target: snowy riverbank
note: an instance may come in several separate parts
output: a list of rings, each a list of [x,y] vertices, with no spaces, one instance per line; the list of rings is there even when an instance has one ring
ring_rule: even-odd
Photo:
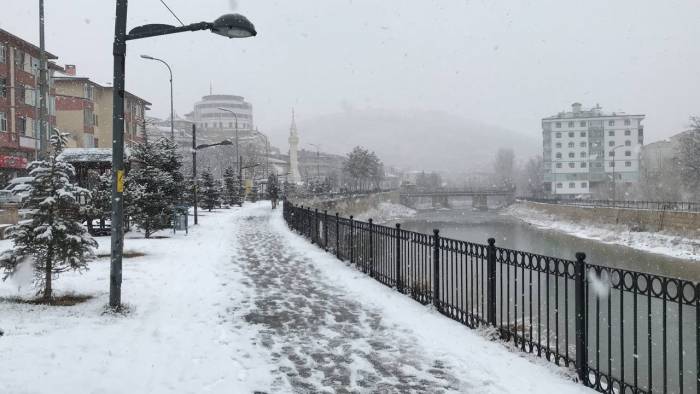
[[[375,207],[360,214],[356,215],[355,219],[357,220],[366,221],[371,218],[375,224],[393,225],[393,222],[401,219],[414,217],[418,211],[403,205],[389,202],[381,202]]]
[[[521,203],[517,203],[503,210],[503,214],[511,215],[525,222],[540,228],[558,231],[581,238],[594,240],[609,244],[621,245],[647,252],[685,259],[700,261],[700,239],[694,239],[686,238],[661,232],[636,232],[623,225],[605,225],[583,221],[571,221],[528,207]]]

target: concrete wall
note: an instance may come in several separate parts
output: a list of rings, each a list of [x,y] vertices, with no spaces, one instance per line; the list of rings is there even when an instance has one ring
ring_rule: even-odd
[[[328,214],[333,214],[338,213],[342,216],[347,217],[351,215],[358,215],[378,206],[382,202],[399,203],[399,191],[392,191],[390,192],[383,192],[347,197],[336,198],[332,200],[312,199],[290,199],[290,201],[296,205],[301,205],[319,209],[319,211],[327,210]]]
[[[582,207],[529,202],[523,202],[527,207],[554,215],[573,221],[586,221],[604,224],[623,224],[636,231],[648,231],[652,232],[663,231],[689,237],[700,236],[700,213],[653,210],[644,210],[617,208],[587,207]]]

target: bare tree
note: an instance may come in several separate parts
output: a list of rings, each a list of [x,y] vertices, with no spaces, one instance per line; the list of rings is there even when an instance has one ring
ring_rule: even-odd
[[[494,165],[494,169],[497,183],[500,185],[513,185],[514,163],[514,150],[501,148],[497,151]]]
[[[685,190],[695,199],[700,191],[700,117],[691,117],[691,129],[680,137],[678,148],[678,154],[679,172],[682,184]]]

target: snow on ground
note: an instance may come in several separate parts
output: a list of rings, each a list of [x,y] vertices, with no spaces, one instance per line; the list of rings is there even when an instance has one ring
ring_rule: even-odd
[[[700,260],[700,239],[686,238],[661,232],[635,232],[623,225],[607,225],[583,221],[572,221],[528,207],[523,204],[514,204],[504,210],[502,214],[507,214],[541,228],[559,231],[581,238],[596,240],[604,243],[622,245],[636,249],[683,259]]]
[[[409,218],[416,215],[417,211],[413,209],[400,204],[390,203],[392,202],[380,202],[377,207],[374,207],[367,211],[355,216],[355,220],[366,221],[371,218],[372,218],[375,223],[380,224],[392,222],[404,218]]]
[[[569,372],[497,344],[361,274],[288,230],[279,210],[273,211],[265,201],[238,209],[205,213],[187,237],[180,234],[160,239],[126,239],[125,250],[147,254],[124,260],[123,299],[132,310],[126,316],[103,313],[108,297],[109,263],[106,257],[92,263],[86,274],[65,274],[55,283],[59,294],[72,293],[95,295],[92,300],[69,308],[10,303],[1,299],[18,295],[18,282],[0,282],[0,326],[6,333],[0,337],[0,392],[17,393],[73,392],[78,393],[196,393],[303,392],[474,392],[479,393],[584,392],[588,390],[564,377]],[[100,253],[108,254],[109,238],[100,238]],[[32,294],[24,285],[19,294]]]

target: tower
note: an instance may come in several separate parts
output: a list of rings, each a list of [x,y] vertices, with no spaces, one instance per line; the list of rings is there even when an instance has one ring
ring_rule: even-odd
[[[293,109],[292,111],[292,122],[290,128],[290,134],[288,139],[289,145],[289,182],[295,184],[299,184],[301,181],[298,165],[298,149],[299,139],[295,122],[295,114]]]

